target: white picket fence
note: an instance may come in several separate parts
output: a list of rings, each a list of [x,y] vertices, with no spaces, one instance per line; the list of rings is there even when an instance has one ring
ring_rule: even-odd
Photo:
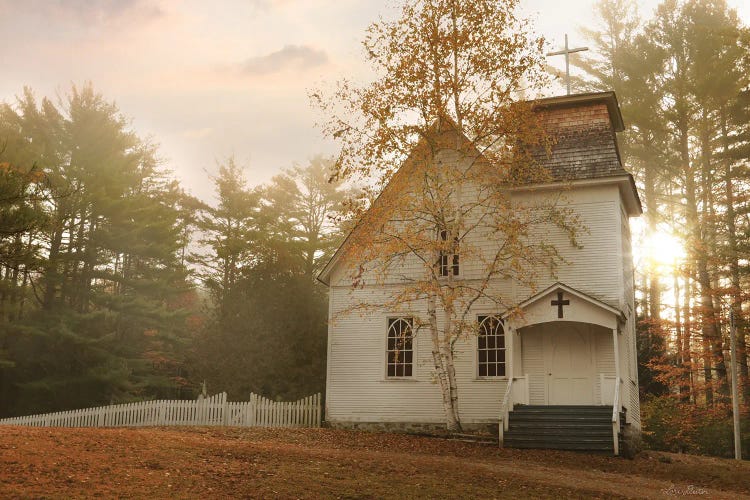
[[[159,400],[99,407],[36,415],[0,419],[0,425],[8,425],[42,427],[126,427],[149,426],[218,426],[267,427],[321,427],[321,397],[320,393],[292,402],[277,402],[252,393],[248,402],[227,402],[227,393],[220,393],[211,397],[197,400]]]

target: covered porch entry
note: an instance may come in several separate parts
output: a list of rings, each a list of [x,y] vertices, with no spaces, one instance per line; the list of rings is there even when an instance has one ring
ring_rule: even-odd
[[[612,306],[561,283],[557,283],[520,304],[520,313],[506,319],[512,342],[509,381],[502,404],[500,438],[510,444],[532,444],[526,447],[612,450],[617,455],[622,413],[620,363],[620,326],[623,319],[622,313]]]
[[[611,330],[589,323],[570,321],[561,321],[536,324],[519,329],[517,338],[520,362],[519,371],[528,387],[527,405],[611,405],[616,372],[614,350],[613,334]]]

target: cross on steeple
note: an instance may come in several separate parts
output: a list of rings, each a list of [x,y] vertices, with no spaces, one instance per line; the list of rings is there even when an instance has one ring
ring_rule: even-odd
[[[564,55],[565,57],[566,80],[567,86],[567,94],[570,95],[571,91],[570,81],[569,62],[569,55],[576,52],[587,51],[589,47],[572,48],[572,49],[568,47],[568,36],[569,35],[565,34],[565,45],[563,50],[552,52],[545,54],[549,57],[551,56]]]
[[[558,290],[557,295],[557,300],[552,300],[551,303],[552,306],[557,306],[558,310],[558,318],[563,318],[563,307],[570,304],[570,301],[567,299],[563,300],[563,292]]]

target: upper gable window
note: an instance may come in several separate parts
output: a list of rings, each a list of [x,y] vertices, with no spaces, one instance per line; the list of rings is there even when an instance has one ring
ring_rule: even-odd
[[[411,377],[413,373],[413,319],[409,317],[388,318],[387,343],[387,377]]]
[[[497,316],[491,315],[489,316],[478,316],[479,329],[477,343],[478,367],[478,375],[481,377],[500,377],[505,376],[506,357],[505,336],[503,321]]]
[[[449,274],[456,276],[459,274],[459,255],[456,253],[452,253],[441,251],[438,260],[439,276],[449,276]],[[449,235],[447,230],[440,230],[439,235],[441,242],[448,241],[448,237]],[[454,242],[457,246],[458,242],[458,238],[454,236]]]

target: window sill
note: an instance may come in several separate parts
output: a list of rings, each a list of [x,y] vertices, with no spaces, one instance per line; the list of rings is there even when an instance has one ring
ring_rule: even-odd
[[[503,381],[508,381],[509,377],[507,376],[491,376],[483,377],[477,376],[472,380],[479,382],[489,382],[496,381],[494,382]]]
[[[419,380],[413,377],[388,377],[380,380],[380,382],[385,383],[414,383],[419,382]]]

